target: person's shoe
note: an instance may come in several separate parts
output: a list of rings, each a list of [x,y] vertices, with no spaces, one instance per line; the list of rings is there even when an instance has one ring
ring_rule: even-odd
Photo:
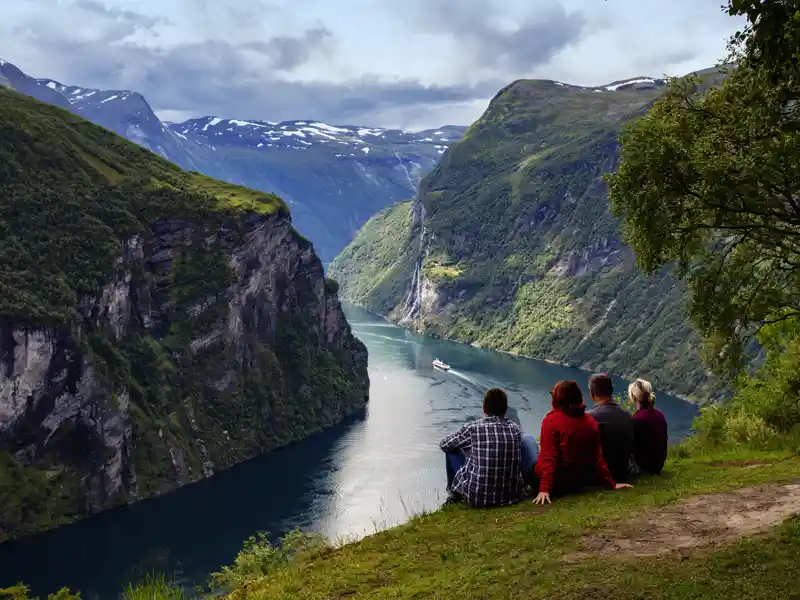
[[[460,504],[461,502],[461,496],[449,490],[448,491],[448,496],[443,505],[445,507]]]

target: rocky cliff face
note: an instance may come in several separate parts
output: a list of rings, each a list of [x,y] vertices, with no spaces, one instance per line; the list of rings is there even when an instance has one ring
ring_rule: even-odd
[[[0,327],[0,450],[10,451],[21,466],[36,466],[43,462],[75,472],[85,493],[76,507],[79,514],[89,514],[213,475],[216,471],[330,425],[363,408],[368,397],[367,354],[361,343],[354,339],[334,293],[327,289],[322,267],[311,246],[294,232],[287,217],[250,217],[244,239],[233,246],[226,231],[210,231],[195,223],[171,221],[154,222],[150,235],[129,238],[114,281],[79,302],[84,324],[68,329],[33,329],[6,323]],[[87,338],[99,332],[107,336],[103,342],[124,345],[137,338],[141,344],[153,347],[170,368],[184,369],[195,381],[196,396],[186,403],[179,402],[162,411],[163,423],[154,415],[137,415],[131,404],[131,394],[142,395],[130,387],[147,383],[108,376],[106,359],[95,357]],[[183,345],[160,350],[175,307],[161,293],[161,287],[176,281],[176,264],[195,244],[231,247],[224,257],[232,272],[231,284],[195,298],[184,308],[194,322],[209,318],[208,325],[190,329]],[[294,387],[287,369],[286,332],[302,335],[302,351],[324,361],[337,356],[346,387],[332,391],[315,389],[311,380]],[[278,388],[269,394],[241,394],[251,371],[265,368],[251,363],[261,356],[278,362],[277,369],[266,368],[263,385]],[[148,464],[143,474],[142,466],[154,453],[166,460],[156,474]],[[214,403],[231,403],[237,410],[214,415]],[[278,399],[275,391],[295,397],[298,406],[287,407],[288,398]],[[197,370],[191,366],[208,360],[216,363],[212,368]],[[147,437],[152,445],[145,454],[138,445]],[[240,417],[248,413],[256,420],[247,423]],[[307,364],[296,367],[314,370],[320,365]],[[300,382],[306,375],[294,372]]]
[[[700,340],[685,317],[683,288],[665,272],[647,279],[637,269],[632,251],[620,241],[619,223],[610,212],[602,175],[614,169],[618,154],[616,135],[624,122],[642,113],[659,94],[663,81],[637,80],[588,89],[550,81],[518,81],[499,92],[481,118],[444,155],[437,167],[422,181],[416,198],[385,210],[371,220],[331,265],[330,275],[340,281],[343,297],[418,330],[481,346],[629,376],[650,378],[661,389],[699,398],[719,391],[700,359]]]
[[[321,430],[364,408],[369,390],[366,349],[352,334],[339,305],[335,284],[327,279],[312,244],[295,231],[285,205],[279,199],[186,172],[61,110],[0,90],[0,201],[0,540],[47,528],[125,503],[160,494]]]

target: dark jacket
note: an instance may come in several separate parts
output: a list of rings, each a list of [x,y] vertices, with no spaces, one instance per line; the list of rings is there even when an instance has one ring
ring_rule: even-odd
[[[637,465],[644,471],[651,474],[660,474],[666,461],[668,442],[668,429],[665,417],[661,411],[656,408],[639,409],[633,416],[634,434],[634,442],[633,455]]]
[[[609,402],[599,405],[587,412],[598,423],[605,461],[612,476],[616,482],[623,482],[628,481],[630,474],[630,466],[634,441],[634,430],[632,416],[615,402]]]

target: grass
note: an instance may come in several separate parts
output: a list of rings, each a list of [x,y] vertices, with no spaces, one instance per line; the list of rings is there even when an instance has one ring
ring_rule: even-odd
[[[604,540],[606,534],[637,535],[657,544],[664,536],[648,538],[649,530],[636,529],[634,518],[645,514],[656,521],[678,502],[700,494],[732,492],[745,487],[796,482],[800,474],[800,455],[795,451],[754,451],[732,448],[685,457],[686,447],[674,448],[663,476],[642,479],[632,490],[587,493],[559,499],[545,508],[526,501],[512,507],[486,510],[451,507],[412,519],[409,523],[336,548],[326,545],[317,536],[286,535],[283,547],[272,547],[260,538],[251,538],[232,564],[212,576],[214,594],[223,593],[228,600],[328,600],[349,598],[492,599],[542,598],[570,600],[651,598],[669,600],[754,598],[796,600],[800,584],[800,514],[770,530],[724,543],[705,533],[706,545],[689,549],[675,548],[654,558],[624,552],[590,553],[579,561],[566,555],[587,549],[584,542],[592,536]],[[184,600],[186,591],[161,576],[149,576],[140,584],[125,587],[123,600]],[[23,584],[0,591],[0,599],[31,600]],[[51,600],[78,600],[67,590],[62,590]],[[754,510],[745,501],[740,514]],[[764,486],[759,492],[766,498],[771,490]],[[715,499],[706,507],[724,506]]]
[[[286,205],[278,196],[254,190],[249,188],[220,181],[191,171],[187,178],[189,191],[202,192],[210,195],[218,200],[221,207],[227,207],[265,214],[273,214],[280,211],[288,212]]]
[[[167,580],[163,575],[152,575],[148,574],[143,582],[136,585],[128,584],[124,590],[122,596],[122,600],[186,600],[187,595],[183,588],[176,584]]]
[[[632,598],[654,593],[663,598],[733,598],[748,590],[772,590],[771,598],[790,597],[787,581],[798,582],[798,566],[784,567],[800,558],[800,523],[793,521],[760,540],[743,541],[732,548],[712,552],[672,553],[666,559],[610,562],[608,556],[571,565],[564,564],[563,555],[579,548],[584,535],[647,510],[655,511],[676,500],[703,493],[720,492],[763,482],[784,482],[798,479],[800,456],[783,453],[757,453],[735,452],[724,455],[711,455],[671,462],[663,477],[644,479],[632,491],[599,492],[557,500],[551,507],[541,508],[525,502],[513,507],[484,511],[456,507],[415,518],[410,523],[289,565],[248,582],[246,576],[231,590],[230,599],[417,598],[584,598],[617,597]],[[734,582],[726,573],[729,568],[736,568],[740,575]],[[707,573],[705,579],[691,573]]]
[[[696,598],[725,600],[742,598],[775,600],[781,598],[796,599],[800,583],[800,518],[794,517],[770,534],[742,540],[731,548],[707,553],[678,553],[663,560],[620,563],[602,560],[579,568],[550,598],[578,599],[601,598],[632,599],[638,598],[686,600]]]
[[[722,545],[709,538],[707,546],[691,549],[676,549],[653,558],[622,553],[593,554],[580,560],[565,560],[565,555],[583,548],[586,537],[606,530],[626,532],[627,521],[643,513],[656,517],[663,507],[699,494],[722,493],[745,487],[798,481],[800,455],[786,451],[760,452],[732,449],[685,458],[673,458],[683,453],[674,451],[663,476],[641,480],[633,490],[588,493],[556,500],[552,506],[540,507],[527,501],[512,507],[488,510],[452,507],[414,518],[411,522],[335,549],[321,545],[318,538],[294,534],[286,537],[286,548],[271,548],[253,537],[231,566],[214,575],[215,593],[223,592],[229,600],[328,600],[349,598],[492,599],[545,598],[557,600],[586,600],[599,598],[685,600],[779,599],[796,600],[800,584],[800,516],[792,517],[776,528]],[[124,588],[123,600],[184,600],[186,592],[162,576],[149,576],[141,583]],[[24,585],[0,591],[0,599],[30,600]],[[76,600],[77,596],[64,589],[51,599]]]

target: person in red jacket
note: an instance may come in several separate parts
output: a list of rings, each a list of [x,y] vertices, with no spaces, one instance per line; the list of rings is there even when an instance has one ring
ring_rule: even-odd
[[[575,381],[559,381],[551,392],[553,410],[546,416],[542,424],[540,444],[541,448],[536,468],[536,474],[539,480],[539,493],[533,502],[537,504],[551,503],[551,493],[563,493],[598,484],[610,489],[631,488],[631,484],[615,483],[603,458],[599,429],[597,422],[586,414],[581,389]]]

